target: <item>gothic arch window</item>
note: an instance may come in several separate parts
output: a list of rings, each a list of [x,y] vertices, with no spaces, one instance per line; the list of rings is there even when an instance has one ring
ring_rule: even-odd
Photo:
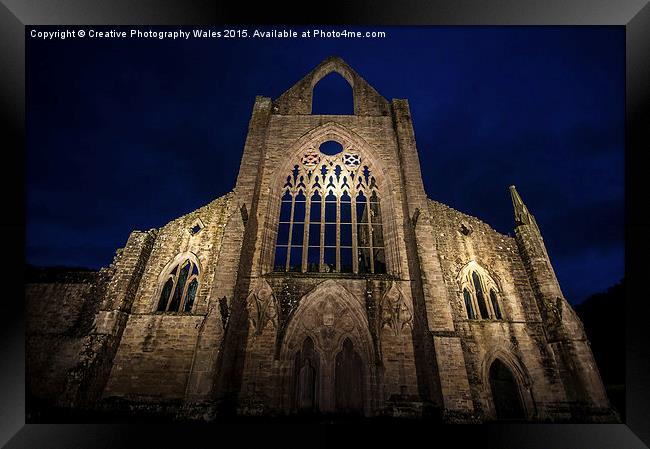
[[[499,290],[496,283],[489,273],[473,260],[464,267],[459,276],[466,314],[468,319],[472,320],[476,319],[491,320],[503,320],[503,314],[499,303],[498,292]]]
[[[196,296],[198,288],[199,268],[196,262],[189,257],[174,265],[164,278],[158,303],[157,311],[162,312],[191,312]]]
[[[386,273],[386,261],[379,189],[372,169],[363,162],[359,154],[350,148],[338,152],[322,150],[332,141],[323,143],[318,149],[314,147],[303,153],[287,176],[281,191],[280,211],[273,271],[337,273]]]
[[[337,72],[332,72],[319,80],[314,87],[312,94],[312,115],[354,115],[353,91],[351,86],[347,80]]]

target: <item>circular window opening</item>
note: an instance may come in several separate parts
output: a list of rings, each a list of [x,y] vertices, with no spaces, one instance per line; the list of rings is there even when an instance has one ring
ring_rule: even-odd
[[[319,148],[320,152],[326,155],[331,156],[335,155],[343,151],[343,146],[339,143],[335,141],[328,141],[321,144]]]

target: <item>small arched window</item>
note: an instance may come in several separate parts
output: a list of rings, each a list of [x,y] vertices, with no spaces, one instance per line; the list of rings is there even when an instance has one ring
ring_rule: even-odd
[[[490,319],[499,320],[503,320],[503,314],[499,304],[498,293],[499,290],[496,283],[486,270],[480,266],[474,261],[472,261],[464,267],[459,276],[459,280],[463,297],[463,301],[468,319],[482,319],[486,320]]]
[[[467,313],[468,319],[475,319],[476,317],[473,307],[472,302],[471,296],[468,290],[467,289],[463,289],[463,295],[466,309]]]
[[[165,278],[158,304],[157,311],[162,312],[191,312],[195,299],[198,288],[199,267],[190,259],[187,259],[175,265]]]

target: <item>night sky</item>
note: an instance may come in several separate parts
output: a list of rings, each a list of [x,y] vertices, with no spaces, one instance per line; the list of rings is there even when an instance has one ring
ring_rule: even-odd
[[[446,27],[412,28],[374,27],[388,33],[385,39],[327,39],[107,40],[73,39],[44,41],[27,37],[27,215],[26,258],[29,265],[99,268],[108,265],[131,231],[158,227],[205,204],[233,189],[255,95],[277,97],[328,56],[339,55],[386,98],[407,98],[410,103],[425,186],[429,197],[487,222],[499,232],[512,234],[514,221],[508,186],[514,183],[539,224],[565,296],[574,304],[617,283],[624,275],[624,27]],[[322,112],[348,112],[352,103],[350,88],[337,76],[330,76],[317,86],[315,102]]]

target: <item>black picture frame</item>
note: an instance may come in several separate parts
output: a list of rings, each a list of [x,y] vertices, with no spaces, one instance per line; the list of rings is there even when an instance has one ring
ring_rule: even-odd
[[[646,1],[620,0],[616,2],[576,0],[530,1],[438,0],[423,4],[414,0],[405,2],[369,1],[352,4],[312,4],[302,10],[293,4],[268,3],[264,6],[235,3],[224,4],[170,0],[160,2],[124,0],[110,2],[75,0],[71,1],[6,1],[0,7],[0,62],[2,122],[5,126],[3,160],[4,164],[2,226],[8,251],[1,261],[4,285],[2,320],[0,387],[0,443],[10,448],[128,447],[225,445],[235,436],[246,448],[256,443],[305,444],[417,444],[421,440],[433,445],[451,441],[455,447],[471,444],[498,448],[643,448],[650,443],[650,396],[647,381],[650,359],[646,336],[644,284],[649,243],[645,236],[650,223],[643,213],[648,188],[644,178],[643,150],[650,148],[650,7]],[[235,423],[207,426],[158,424],[134,425],[123,424],[25,425],[24,334],[23,285],[24,236],[25,60],[25,25],[86,24],[177,24],[258,23],[262,22],[294,24],[439,25],[620,25],[626,28],[626,281],[627,347],[626,422],[621,424],[493,424],[478,426],[392,426],[360,426],[345,440],[337,440],[338,429],[326,425],[317,429],[265,427],[263,431],[242,428]],[[307,440],[294,434],[305,429],[309,432]]]

